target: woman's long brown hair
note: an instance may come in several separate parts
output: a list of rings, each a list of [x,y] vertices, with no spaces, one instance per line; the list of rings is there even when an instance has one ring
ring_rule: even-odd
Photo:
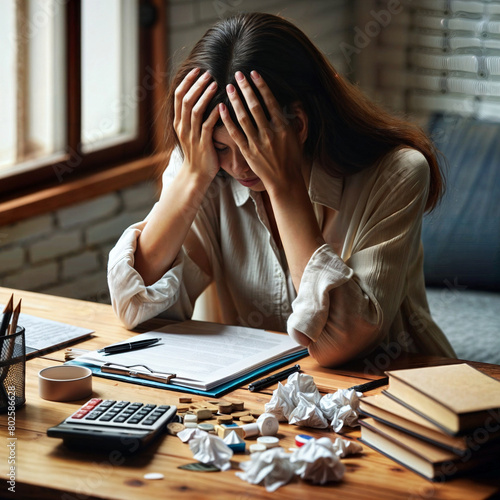
[[[206,32],[180,67],[172,80],[166,104],[167,121],[166,144],[169,151],[179,144],[173,125],[174,113],[174,91],[191,69],[196,68],[209,72],[218,85],[216,94],[208,106],[205,116],[220,102],[226,104],[232,116],[233,122],[237,123],[224,87],[231,82],[236,88],[234,73],[239,70],[248,77],[252,69],[261,74],[286,114],[287,106],[297,101],[301,102],[308,117],[308,136],[305,146],[305,154],[317,161],[333,175],[349,175],[370,167],[388,153],[399,148],[410,147],[420,151],[427,159],[430,169],[430,188],[425,210],[432,210],[438,202],[444,189],[444,181],[437,158],[437,152],[432,142],[421,128],[389,113],[371,101],[355,86],[339,75],[330,63],[301,30],[281,17],[262,13],[248,13],[236,15],[220,21]]]

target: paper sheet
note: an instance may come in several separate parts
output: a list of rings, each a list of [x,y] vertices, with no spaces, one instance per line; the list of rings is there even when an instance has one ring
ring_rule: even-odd
[[[80,327],[60,322],[37,317],[23,313],[21,313],[17,324],[25,328],[25,338],[26,352],[28,355],[40,351],[63,345],[68,343],[85,337],[94,332],[94,330]]]
[[[160,343],[148,348],[119,354],[109,355],[93,352],[79,358],[79,362],[100,365],[108,362],[128,366],[144,363],[152,371],[160,373],[176,373],[176,377],[170,383],[207,390],[215,386],[254,370],[261,365],[304,349],[287,335],[277,334],[263,330],[193,321],[187,321],[164,327],[155,331],[147,332],[126,341],[158,337],[162,339]]]

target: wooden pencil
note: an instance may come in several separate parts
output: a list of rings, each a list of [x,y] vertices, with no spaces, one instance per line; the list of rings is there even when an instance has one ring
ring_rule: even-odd
[[[9,335],[16,333],[18,321],[21,309],[21,303],[22,299],[20,299],[15,309],[14,308],[12,319],[9,330]]]
[[[12,294],[9,301],[4,310],[3,315],[2,321],[0,325],[0,336],[2,336],[6,335],[12,314],[13,310],[13,294]]]

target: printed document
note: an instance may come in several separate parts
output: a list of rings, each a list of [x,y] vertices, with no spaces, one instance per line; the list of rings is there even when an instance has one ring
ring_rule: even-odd
[[[116,354],[106,354],[95,351],[78,357],[78,362],[95,366],[101,366],[106,363],[130,368],[137,371],[152,372],[159,374],[176,374],[170,381],[171,384],[203,390],[207,390],[247,374],[267,364],[304,349],[286,334],[272,333],[264,330],[237,326],[231,326],[191,320],[166,326],[154,331],[144,333],[127,340],[129,342],[150,338],[161,338],[160,342],[147,348]]]

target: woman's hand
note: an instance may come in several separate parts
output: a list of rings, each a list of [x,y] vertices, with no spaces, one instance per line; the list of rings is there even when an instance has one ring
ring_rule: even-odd
[[[184,166],[193,173],[205,175],[211,181],[215,176],[219,169],[217,154],[214,147],[212,138],[214,126],[219,118],[219,111],[217,105],[212,111],[206,121],[202,122],[203,116],[210,101],[213,97],[217,87],[215,80],[208,86],[211,76],[207,71],[198,78],[199,68],[194,68],[182,81],[175,91],[174,112],[174,128],[180,142],[184,155]]]
[[[295,103],[292,110],[295,116],[292,120],[288,120],[283,114],[276,99],[264,81],[256,72],[252,71],[250,76],[261,95],[270,115],[269,121],[254,92],[242,73],[236,73],[236,79],[257,126],[254,126],[239,97],[233,86],[228,86],[227,91],[243,133],[233,123],[225,106],[219,104],[221,117],[229,134],[239,148],[253,172],[261,179],[268,194],[295,288],[298,291],[304,270],[312,255],[325,242],[314,213],[305,180],[308,171],[303,145],[307,137],[307,116],[300,104]]]
[[[255,71],[251,71],[251,77],[256,87],[260,93],[269,112],[270,120],[266,116],[264,111],[250,84],[242,73],[238,71],[235,76],[248,107],[255,121],[257,129],[253,124],[237,92],[233,85],[228,85],[226,89],[237,118],[244,132],[240,131],[233,122],[226,107],[222,104],[219,105],[221,117],[229,134],[239,148],[253,172],[260,178],[269,194],[286,191],[291,184],[298,182],[304,184],[302,169],[304,163],[303,152],[303,143],[307,136],[307,117],[298,104],[293,111],[298,111],[297,117],[290,120],[284,116],[278,102],[261,76]]]

